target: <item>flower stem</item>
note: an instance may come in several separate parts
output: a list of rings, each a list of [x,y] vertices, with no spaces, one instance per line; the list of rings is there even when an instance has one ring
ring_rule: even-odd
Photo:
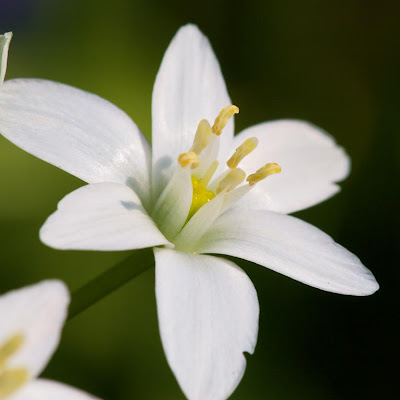
[[[120,262],[72,293],[72,298],[69,310],[68,321],[91,306],[139,275],[146,270],[154,265],[154,256],[151,248],[147,249],[138,250],[124,260]]]

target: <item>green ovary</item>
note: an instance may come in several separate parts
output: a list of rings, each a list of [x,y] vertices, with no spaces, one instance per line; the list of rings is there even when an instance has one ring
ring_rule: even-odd
[[[197,177],[191,176],[193,191],[193,196],[191,205],[188,217],[188,220],[205,204],[212,200],[216,196],[215,193],[207,189],[203,184],[201,180],[196,178]]]

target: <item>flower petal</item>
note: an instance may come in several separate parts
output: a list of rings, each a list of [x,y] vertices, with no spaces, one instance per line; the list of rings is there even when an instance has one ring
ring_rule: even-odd
[[[7,67],[7,63],[9,46],[12,36],[12,32],[8,32],[3,35],[0,35],[0,86],[3,84],[6,72]]]
[[[282,173],[269,177],[255,186],[250,193],[241,200],[240,204],[249,209],[266,209],[286,213],[290,213],[307,208],[329,198],[339,191],[340,187],[335,182],[341,181],[347,177],[350,169],[350,161],[344,150],[335,143],[334,139],[321,129],[304,121],[290,120],[280,120],[258,124],[245,130],[235,137],[234,147],[238,147],[243,141],[250,137],[255,137],[260,141],[256,150],[242,161],[240,165],[247,173],[253,173],[264,164],[268,162],[277,162],[282,168]]]
[[[104,182],[122,183],[131,186],[144,202],[148,201],[150,182],[149,184],[150,151],[148,143],[132,120],[121,110],[109,102],[93,94],[62,84],[43,80],[25,79],[16,79],[5,82],[0,91],[0,132],[9,140],[26,151],[68,172],[89,183]]]
[[[155,249],[156,269],[156,292],[160,333],[167,359],[185,395],[191,400],[215,400],[226,399],[234,390],[242,378],[246,364],[243,352],[253,353],[257,338],[259,309],[257,295],[253,284],[244,272],[232,262],[216,257],[197,255],[164,249]]]
[[[179,30],[173,39],[165,54],[154,86],[152,103],[153,139],[153,186],[158,194],[165,185],[171,175],[179,154],[188,151],[192,144],[196,130],[201,119],[208,119],[211,125],[221,109],[231,104],[219,64],[208,40],[195,25],[186,25]],[[232,119],[223,132],[224,138],[221,142],[221,152],[230,151],[234,128]]]
[[[67,195],[58,205],[57,211],[49,217],[41,229],[40,238],[45,244],[58,249],[103,250],[124,250],[145,248],[169,243],[161,233],[143,208],[138,197],[130,187],[114,183],[99,183],[85,186]]]
[[[266,267],[309,285],[320,289],[336,293],[355,295],[369,295],[375,292],[379,286],[371,272],[366,268],[356,256],[338,244],[334,242],[332,238],[315,227],[294,217],[272,212],[259,210],[244,210],[239,213],[237,209],[226,212],[221,216],[203,237],[196,247],[197,252],[226,254],[248,260]]]
[[[27,385],[12,398],[12,400],[99,400],[99,399],[82,391],[61,383],[45,379],[36,379]]]
[[[191,205],[193,194],[193,188],[191,178],[191,168],[189,166],[185,168],[179,168],[173,176],[156,202],[152,216],[161,232],[168,238],[174,238],[184,225],[188,216]]]
[[[27,370],[30,377],[37,377],[47,364],[58,345],[62,328],[65,321],[69,299],[69,294],[67,288],[61,281],[53,280],[47,280],[31,286],[9,292],[0,297],[0,315],[1,319],[0,330],[0,347],[7,343],[14,342],[14,349],[6,360],[7,367],[13,368],[23,368]],[[14,340],[20,335],[19,346]]]

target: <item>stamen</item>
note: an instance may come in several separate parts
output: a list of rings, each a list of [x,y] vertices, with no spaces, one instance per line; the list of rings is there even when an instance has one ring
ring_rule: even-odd
[[[211,179],[216,171],[218,167],[219,163],[216,159],[215,161],[213,161],[208,169],[204,175],[201,180],[202,185],[205,187],[207,187]]]
[[[181,166],[181,167],[185,167],[189,165],[191,165],[192,170],[193,169],[199,166],[199,162],[197,154],[194,152],[186,152],[188,153],[183,153],[178,157],[178,161]]]
[[[212,130],[209,122],[205,119],[202,119],[198,125],[198,127],[195,136],[192,147],[191,146],[190,152],[195,152],[198,156],[204,148],[205,149],[209,143],[212,136]]]
[[[237,148],[236,149],[234,153],[231,157],[227,162],[227,166],[230,168],[236,168],[243,159],[244,158],[248,155],[257,147],[258,143],[258,139],[254,137],[251,137],[246,140]]]
[[[268,163],[259,169],[253,174],[249,175],[246,179],[250,186],[252,186],[264,179],[268,176],[273,174],[280,173],[281,171],[281,167],[276,163]]]
[[[7,360],[12,356],[20,349],[24,342],[24,337],[22,334],[18,333],[9,338],[5,343],[1,345],[0,350],[0,366],[6,363]]]
[[[233,189],[245,180],[246,174],[244,171],[239,168],[234,168],[229,171],[229,172],[220,182],[216,192],[218,194],[222,192],[223,191],[229,191]]]
[[[15,368],[11,369],[6,369],[0,373],[0,399],[5,399],[16,391],[20,388],[28,381],[29,377],[29,373],[27,369],[23,368]]]
[[[214,124],[212,128],[212,131],[215,135],[220,136],[229,119],[235,114],[239,113],[239,109],[236,105],[231,105],[221,110],[219,114],[215,120]]]

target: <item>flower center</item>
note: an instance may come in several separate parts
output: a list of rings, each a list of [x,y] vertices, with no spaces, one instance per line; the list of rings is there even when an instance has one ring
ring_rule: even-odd
[[[151,212],[151,216],[159,229],[170,242],[178,249],[191,252],[200,238],[222,213],[248,193],[259,182],[272,174],[279,173],[281,169],[277,163],[266,164],[249,176],[239,167],[242,160],[255,150],[258,144],[257,138],[253,137],[246,140],[236,149],[226,163],[226,167],[221,172],[217,172],[220,167],[218,157],[220,141],[223,137],[222,133],[230,118],[239,111],[238,107],[231,105],[221,110],[212,127],[206,119],[200,121],[194,137],[193,143],[187,152],[180,154],[178,158],[178,166],[161,192],[156,198]]]
[[[205,204],[211,200],[216,196],[214,192],[210,190],[208,190],[202,179],[199,179],[194,176],[191,177],[193,189],[193,194],[192,201],[188,217],[188,220]]]
[[[254,173],[246,177],[246,173],[241,169],[237,167],[243,159],[256,149],[258,143],[258,139],[254,137],[246,139],[235,151],[226,163],[228,169],[213,180],[212,179],[220,163],[216,159],[218,155],[220,135],[231,117],[235,114],[239,113],[239,107],[231,105],[220,111],[212,127],[208,121],[204,119],[200,121],[191,147],[188,152],[181,154],[178,158],[179,165],[183,168],[190,167],[192,172],[191,181],[192,179],[193,194],[192,201],[187,221],[203,206],[218,195],[224,195],[233,191],[246,179],[249,188],[270,175],[281,172],[281,167],[275,163],[269,163],[264,165]]]
[[[0,346],[0,399],[5,399],[16,391],[26,383],[29,378],[29,374],[26,368],[10,368],[7,366],[9,359],[16,354],[24,343],[24,336],[21,334],[15,334]]]

